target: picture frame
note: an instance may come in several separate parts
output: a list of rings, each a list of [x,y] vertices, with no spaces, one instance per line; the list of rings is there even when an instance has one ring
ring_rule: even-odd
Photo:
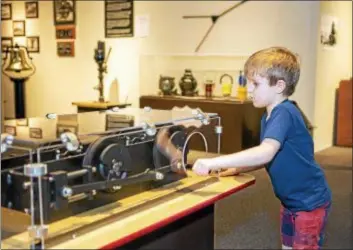
[[[105,9],[105,38],[113,38],[134,37],[134,0],[111,0],[109,1],[105,1],[104,7]]]
[[[67,41],[63,42],[57,42],[57,55],[60,57],[73,57],[75,55],[74,42],[75,41]]]
[[[62,133],[67,132],[71,132],[75,134],[77,134],[78,130],[78,126],[70,125],[64,125],[58,124],[57,127],[57,137],[59,138]]]
[[[10,3],[1,3],[1,20],[3,21],[7,20],[11,20],[12,18],[12,4]]]
[[[38,18],[39,16],[38,5],[38,1],[27,1],[29,2],[25,2],[25,14],[26,18]]]
[[[25,36],[26,32],[26,30],[25,21],[23,20],[15,20],[17,21],[13,21],[13,36]]]
[[[29,128],[29,137],[32,138],[37,139],[41,139],[43,138],[42,129],[40,128]]]
[[[56,39],[75,39],[76,37],[76,33],[75,26],[73,25],[67,25],[63,26],[56,26]]]
[[[16,122],[16,126],[28,126],[28,118],[25,118],[21,119],[17,119]]]
[[[26,44],[28,52],[33,53],[39,53],[40,49],[40,43],[39,36],[28,36],[26,39]]]
[[[4,127],[4,132],[14,136],[16,136],[16,126],[12,126],[6,125]]]
[[[337,41],[338,43],[337,37],[339,30],[339,20],[337,17],[328,15],[323,15],[321,16],[320,27],[320,45],[323,49],[328,50],[335,50],[337,46]]]
[[[2,52],[5,52],[7,47],[11,47],[13,44],[13,38],[11,37],[1,37],[1,44]]]
[[[75,24],[76,20],[76,0],[55,0],[54,2],[53,0],[54,16],[54,24],[56,25],[69,24]]]

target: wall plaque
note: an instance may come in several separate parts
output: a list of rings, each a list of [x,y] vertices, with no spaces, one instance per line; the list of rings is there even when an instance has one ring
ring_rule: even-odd
[[[56,39],[75,39],[75,26],[71,25],[67,26],[56,26]]]
[[[134,4],[133,0],[105,0],[105,37],[108,38],[131,37],[135,36],[134,35],[134,10],[133,8]]]
[[[73,57],[75,54],[74,45],[74,41],[69,41],[65,42],[57,42],[57,55],[60,57]]]
[[[42,129],[40,128],[29,128],[29,137],[32,138],[37,139],[41,139],[43,138]]]

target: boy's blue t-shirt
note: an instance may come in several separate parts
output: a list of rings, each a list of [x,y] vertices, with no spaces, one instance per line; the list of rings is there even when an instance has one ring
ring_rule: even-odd
[[[279,151],[274,158],[266,167],[272,183],[275,194],[286,208],[294,212],[299,211],[310,211],[319,207],[331,201],[331,191],[327,183],[325,175],[322,169],[317,163],[314,158],[314,147],[312,138],[305,124],[302,116],[298,108],[290,100],[287,100],[277,105],[272,111],[268,120],[266,122],[267,113],[264,114],[261,121],[261,142],[266,138],[271,138],[280,142],[281,146]]]

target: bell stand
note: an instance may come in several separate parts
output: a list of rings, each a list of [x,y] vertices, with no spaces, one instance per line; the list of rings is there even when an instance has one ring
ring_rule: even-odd
[[[14,78],[10,78],[11,81],[13,81],[14,85],[15,112],[15,118],[18,119],[24,118],[26,117],[25,112],[25,81],[29,78],[20,78],[16,79]]]

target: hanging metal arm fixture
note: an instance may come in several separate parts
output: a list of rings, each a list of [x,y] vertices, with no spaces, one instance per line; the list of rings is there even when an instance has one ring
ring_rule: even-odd
[[[244,3],[248,1],[249,0],[244,0],[238,3],[237,3],[231,7],[221,13],[222,14],[216,15],[197,15],[183,16],[184,19],[194,19],[207,18],[211,18],[212,22],[212,24],[209,28],[199,44],[196,49],[195,52],[198,52],[200,48],[208,36],[218,20],[219,20],[220,17],[222,17],[227,14],[231,11],[238,7]]]

